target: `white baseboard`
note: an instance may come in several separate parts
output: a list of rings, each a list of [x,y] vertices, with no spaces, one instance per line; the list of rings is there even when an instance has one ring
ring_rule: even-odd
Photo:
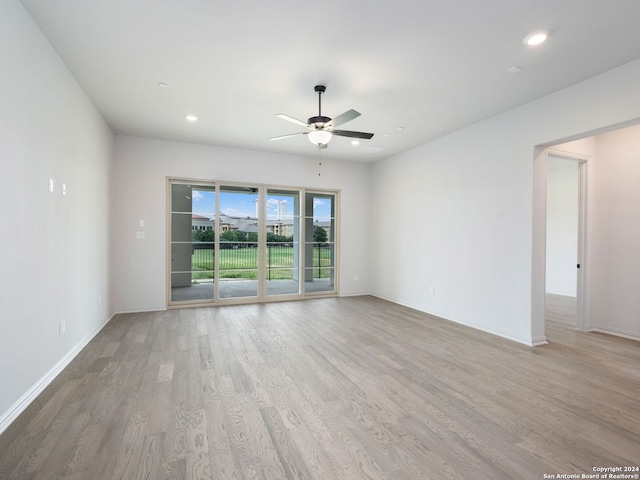
[[[375,294],[371,294],[371,295],[384,300],[413,309],[434,317],[462,325],[481,331],[529,346],[540,346],[548,343],[545,337],[524,337],[507,332],[502,331],[483,325],[451,318],[438,313],[429,312],[416,306],[391,299]]]
[[[548,344],[548,342],[546,336],[542,336],[540,337],[532,337],[530,346],[539,346]]]
[[[71,350],[53,367],[39,380],[16,402],[5,412],[0,417],[0,434],[2,434],[11,424],[37,397],[47,387],[97,334],[112,320],[115,315],[114,313],[103,323],[83,339]]]
[[[142,313],[151,312],[166,311],[167,307],[165,306],[159,307],[155,306],[157,307],[151,307],[139,309],[131,309],[117,310],[114,314],[114,315],[121,314]]]
[[[634,332],[630,332],[614,328],[608,327],[598,326],[594,326],[589,330],[591,331],[627,338],[633,340],[640,341],[640,334]]]
[[[355,297],[364,296],[369,296],[369,295],[373,296],[373,294],[369,293],[365,293],[359,292],[361,293],[351,293],[345,294],[339,293],[338,297],[343,298]]]

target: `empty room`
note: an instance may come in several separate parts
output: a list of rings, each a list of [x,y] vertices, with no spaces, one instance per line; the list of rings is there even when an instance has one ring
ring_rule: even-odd
[[[636,1],[434,1],[310,3],[34,0],[0,0],[0,141],[2,225],[0,232],[0,479],[485,479],[640,478],[640,157],[640,4]]]

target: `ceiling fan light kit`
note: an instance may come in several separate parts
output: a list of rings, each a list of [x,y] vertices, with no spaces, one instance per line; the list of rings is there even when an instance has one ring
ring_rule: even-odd
[[[324,130],[319,129],[309,132],[308,137],[311,143],[315,145],[324,145],[328,144],[331,140],[332,136],[331,132]]]
[[[309,118],[307,123],[285,114],[276,114],[277,117],[300,126],[304,126],[310,130],[309,132],[302,132],[275,137],[270,138],[270,140],[279,140],[300,135],[307,135],[311,143],[318,146],[318,148],[325,148],[334,135],[362,139],[371,139],[374,134],[370,133],[341,130],[335,130],[336,126],[341,125],[360,116],[360,113],[352,109],[345,112],[332,119],[332,118],[322,115],[321,106],[321,95],[326,91],[326,87],[322,85],[316,85],[313,90],[318,94],[318,115]]]

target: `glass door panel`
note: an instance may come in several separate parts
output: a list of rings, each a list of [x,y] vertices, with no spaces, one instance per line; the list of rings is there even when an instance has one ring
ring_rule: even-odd
[[[334,194],[306,192],[305,197],[305,249],[304,290],[306,294],[313,293],[320,293],[335,292],[335,203],[336,198]]]
[[[301,290],[300,281],[301,277],[300,236],[300,192],[275,189],[267,189],[266,198],[266,231],[265,274],[266,296],[299,294]]]
[[[259,261],[258,236],[259,232],[258,221],[259,199],[257,187],[221,186],[219,190],[219,212],[218,227],[219,231],[218,268],[219,279],[218,292],[219,298],[258,297],[258,275]]]
[[[214,297],[214,235],[215,187],[211,185],[195,185],[179,183],[172,183],[171,187],[170,244],[170,302],[213,301]]]

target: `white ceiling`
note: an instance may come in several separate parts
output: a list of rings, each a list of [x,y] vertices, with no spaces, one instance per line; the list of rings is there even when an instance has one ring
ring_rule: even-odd
[[[304,130],[273,115],[281,112],[303,120],[317,114],[316,84],[326,84],[322,114],[333,117],[353,107],[363,115],[339,128],[376,133],[372,139],[353,146],[347,138],[334,138],[322,155],[326,158],[371,162],[385,158],[492,115],[527,102],[640,57],[640,0],[563,0],[401,0],[394,2],[378,0],[324,0],[320,2],[245,0],[22,0],[23,4],[115,133],[317,157],[317,149],[304,136],[273,142],[267,138]],[[523,38],[537,28],[552,32],[546,44],[533,48],[523,44]],[[200,120],[190,125],[184,115],[195,114]],[[513,65],[524,69],[518,75],[506,72]],[[382,149],[377,153],[363,153],[363,147]]]

